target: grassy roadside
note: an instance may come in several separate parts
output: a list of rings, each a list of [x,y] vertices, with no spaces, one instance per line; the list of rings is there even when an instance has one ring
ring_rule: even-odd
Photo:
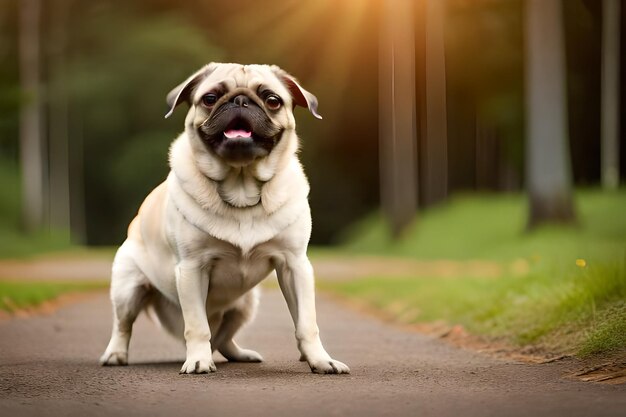
[[[527,272],[513,275],[510,268],[502,268],[502,275],[497,277],[438,276],[413,278],[398,278],[387,276],[374,276],[360,280],[319,283],[322,288],[371,308],[398,322],[406,324],[444,322],[449,325],[460,324],[473,334],[521,346],[529,346],[553,353],[574,353],[582,357],[626,351],[626,192],[609,193],[588,190],[577,193],[577,205],[580,223],[579,227],[550,227],[531,233],[523,233],[525,205],[522,196],[461,197],[442,207],[423,213],[416,224],[401,241],[392,244],[383,223],[375,216],[367,219],[353,230],[345,249],[349,253],[373,253],[424,259],[490,260],[502,264],[523,264]]]
[[[0,310],[11,313],[23,309],[36,307],[47,301],[53,300],[63,294],[72,293],[80,293],[104,289],[108,287],[108,282],[73,282],[69,283],[57,282],[34,282],[0,281]]]
[[[319,287],[370,307],[403,324],[412,324],[444,321],[449,324],[461,324],[472,333],[522,346],[532,345],[553,353],[575,353],[582,356],[620,351],[626,348],[626,262],[569,267],[564,270],[539,269],[523,276],[505,276],[496,278],[457,277],[409,278],[373,277],[360,280],[338,282],[320,281]]]

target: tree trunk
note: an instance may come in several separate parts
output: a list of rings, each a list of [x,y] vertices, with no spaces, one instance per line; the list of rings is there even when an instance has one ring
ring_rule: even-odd
[[[83,116],[81,112],[84,107],[80,102],[73,102],[69,111],[72,115],[70,127],[72,141],[69,149],[70,153],[69,158],[70,164],[69,168],[70,176],[70,225],[72,242],[80,244],[87,244],[87,235],[85,209],[84,180],[84,133]]]
[[[415,49],[413,11],[412,1],[404,0],[385,0],[382,6],[381,39],[379,54],[379,135],[380,157],[380,192],[382,208],[391,225],[393,235],[397,237],[413,221],[417,208],[417,172],[415,100]]]
[[[527,121],[526,176],[530,206],[528,225],[529,229],[544,222],[573,222],[575,218],[572,199],[571,178],[567,122],[567,101],[566,101],[562,4],[560,0],[526,0],[526,117]]]
[[[39,0],[20,0],[19,15],[19,73],[22,98],[20,110],[20,158],[22,174],[22,201],[23,223],[26,230],[32,232],[42,229],[45,221],[44,203],[45,199],[44,175],[45,171],[45,152],[42,131],[41,90],[40,85],[40,21],[41,13]]]
[[[69,242],[70,220],[70,204],[68,120],[68,102],[66,72],[67,26],[68,27],[69,0],[57,0],[50,11],[50,30],[49,55],[50,61],[49,128],[49,179],[50,194],[49,205],[51,226],[59,233],[67,233],[66,238]]]
[[[438,203],[446,198],[448,189],[447,132],[446,83],[444,33],[444,12],[445,2],[441,0],[425,0],[425,51],[424,55],[425,77],[422,87],[425,92],[425,120],[420,121],[423,125],[420,151],[421,197],[422,205],[427,206]]]
[[[602,29],[602,108],[601,112],[602,124],[602,184],[605,189],[616,189],[619,185],[619,120],[620,60],[620,0],[603,0]]]

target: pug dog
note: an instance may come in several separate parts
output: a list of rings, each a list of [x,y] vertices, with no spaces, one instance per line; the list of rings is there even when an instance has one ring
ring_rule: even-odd
[[[189,104],[184,131],[171,145],[169,154],[170,172],[167,178],[148,195],[128,229],[127,238],[118,250],[113,263],[110,295],[113,307],[113,327],[111,339],[99,362],[103,365],[126,365],[133,322],[142,310],[147,310],[166,331],[184,340],[186,347],[186,359],[179,373],[193,374],[217,371],[211,354],[217,349],[228,361],[259,362],[263,359],[259,353],[239,346],[233,339],[238,330],[254,316],[258,302],[258,284],[274,270],[294,323],[297,345],[302,358],[314,373],[333,374],[350,373],[347,365],[332,358],[325,350],[320,339],[316,316],[313,269],[306,253],[312,225],[308,201],[309,185],[297,156],[299,144],[293,111],[295,106],[305,107],[318,119],[316,97],[300,86],[296,79],[276,66],[209,63],[167,94],[168,118],[183,101]]]

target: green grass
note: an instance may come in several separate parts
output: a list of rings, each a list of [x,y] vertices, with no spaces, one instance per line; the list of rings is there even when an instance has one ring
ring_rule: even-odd
[[[68,235],[62,231],[43,231],[27,234],[21,229],[21,198],[19,170],[16,164],[0,157],[0,258],[19,258],[50,251],[58,251],[74,248],[69,241]]]
[[[76,292],[84,292],[107,288],[108,282],[81,282],[71,283],[67,282],[63,283],[55,282],[28,282],[6,281],[0,281],[0,309],[9,312],[16,310],[39,305],[45,301],[52,300],[65,293]]]
[[[444,321],[450,324],[461,324],[471,332],[490,338],[504,339],[513,344],[539,346],[553,352],[572,352],[585,356],[626,350],[626,190],[610,193],[597,190],[577,191],[576,203],[579,220],[578,227],[550,226],[529,233],[524,231],[526,206],[522,195],[474,196],[460,196],[439,207],[423,212],[401,240],[392,242],[387,228],[379,215],[373,215],[356,225],[347,235],[343,250],[350,254],[370,254],[409,257],[419,259],[487,260],[506,265],[521,261],[529,266],[527,274],[512,274],[512,268],[503,268],[502,277],[450,277],[414,278],[374,277],[346,282],[320,282],[321,287],[379,310],[388,317],[404,323],[416,323]]]
[[[576,226],[557,226],[545,227],[532,232],[525,232],[526,216],[526,201],[523,195],[465,195],[454,197],[440,206],[418,214],[415,224],[406,231],[404,238],[396,242],[391,240],[389,230],[380,214],[376,213],[359,222],[345,234],[343,249],[349,253],[405,256],[423,259],[472,259],[509,260],[534,257],[566,259],[585,258],[593,256],[610,257],[620,256],[626,247],[626,188],[613,193],[596,190],[581,190],[576,193],[576,208],[580,223]]]
[[[49,252],[72,251],[80,250],[69,242],[63,233],[54,233],[42,232],[26,235],[17,230],[9,228],[0,228],[0,259],[5,258],[25,258]]]
[[[574,265],[560,268],[539,268],[524,276],[505,276],[497,278],[453,277],[413,278],[373,277],[361,280],[338,282],[321,281],[320,287],[368,305],[403,323],[414,323],[444,321],[449,324],[461,324],[472,333],[505,340],[518,345],[537,345],[554,352],[576,352],[582,355],[605,353],[626,348],[626,258],[621,262],[596,264],[592,262],[583,268]]]
[[[604,313],[605,317],[598,319],[598,324],[589,333],[578,350],[579,356],[586,357],[606,352],[623,351],[626,346],[626,306],[623,301],[613,308],[607,309]]]

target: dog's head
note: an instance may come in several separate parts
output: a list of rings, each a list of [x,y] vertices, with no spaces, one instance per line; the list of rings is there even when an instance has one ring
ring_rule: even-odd
[[[285,134],[295,130],[295,122],[292,109],[297,105],[308,108],[315,117],[321,118],[317,112],[317,98],[301,87],[295,79],[277,66],[228,64],[211,63],[202,68],[166,95],[169,108],[168,118],[179,104],[186,101],[191,105],[186,120],[186,129],[201,140],[207,149],[229,164],[240,166],[244,166],[269,155]]]

